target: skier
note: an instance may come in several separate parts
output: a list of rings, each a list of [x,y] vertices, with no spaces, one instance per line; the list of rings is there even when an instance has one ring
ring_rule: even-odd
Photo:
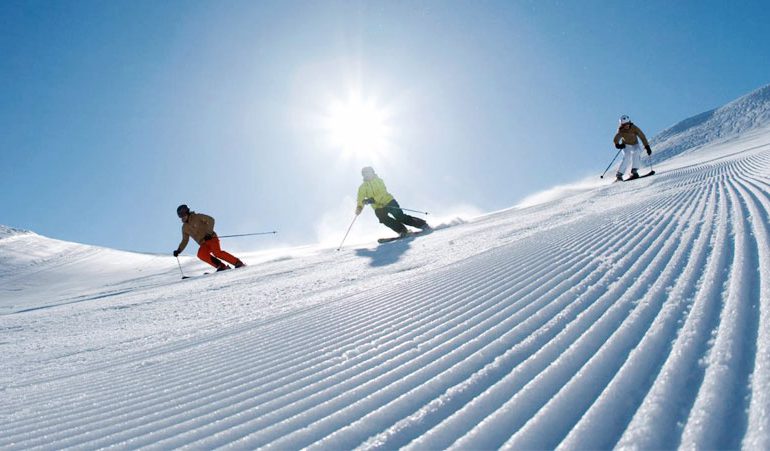
[[[641,148],[638,142],[640,138],[648,155],[651,155],[651,148],[646,137],[640,128],[631,122],[630,118],[626,115],[620,117],[618,131],[613,140],[616,148],[623,150],[623,158],[616,174],[616,181],[623,181],[623,173],[629,164],[631,165],[631,175],[628,180],[639,178],[638,169],[640,166],[640,158]]]
[[[363,178],[363,182],[358,190],[357,203],[355,214],[358,215],[362,212],[364,204],[371,204],[379,221],[403,237],[408,234],[407,225],[427,231],[432,229],[423,219],[413,217],[408,215],[403,212],[398,203],[387,190],[382,179],[378,177],[372,167],[364,167],[361,172]]]
[[[183,237],[178,247],[172,254],[176,257],[182,253],[188,243],[191,236],[200,246],[197,254],[198,258],[211,265],[218,271],[228,270],[232,268],[220,260],[224,260],[238,268],[246,265],[239,259],[221,249],[219,239],[214,231],[215,219],[207,215],[198,213],[191,211],[187,205],[183,204],[177,208],[177,214],[183,223],[182,230]]]

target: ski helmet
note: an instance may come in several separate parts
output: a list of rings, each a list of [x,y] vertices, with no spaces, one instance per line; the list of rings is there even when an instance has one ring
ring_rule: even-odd
[[[627,115],[622,115],[619,120],[620,124],[623,125],[631,122],[630,117]]]
[[[375,176],[375,172],[373,168],[369,166],[362,168],[361,173],[363,177],[371,177]]]
[[[176,211],[179,218],[181,218],[187,215],[189,215],[190,211],[189,207],[185,204],[183,204],[178,206]]]

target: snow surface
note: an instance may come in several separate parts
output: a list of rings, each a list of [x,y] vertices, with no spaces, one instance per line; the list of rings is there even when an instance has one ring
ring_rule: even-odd
[[[650,140],[653,151],[652,158],[654,162],[661,162],[681,153],[698,151],[700,146],[712,144],[717,141],[730,139],[755,129],[765,127],[770,121],[770,85],[766,85],[723,106],[686,119],[663,131]]]
[[[437,229],[429,235],[387,244],[356,243],[338,252],[332,247],[312,246],[241,255],[248,268],[182,280],[174,257],[134,254],[58,241],[4,228],[0,239],[0,449],[188,448],[355,449],[470,449],[725,448],[770,449],[770,129],[758,129],[655,165],[658,175],[629,183],[604,182],[557,190],[513,208]],[[182,258],[184,273],[199,276],[205,267],[193,257]]]

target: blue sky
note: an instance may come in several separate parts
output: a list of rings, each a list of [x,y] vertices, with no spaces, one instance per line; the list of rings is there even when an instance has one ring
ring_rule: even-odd
[[[0,183],[0,224],[29,229],[54,238],[144,252],[171,252],[179,242],[179,223],[173,211],[180,202],[217,217],[219,234],[280,230],[280,243],[310,243],[318,241],[322,223],[344,230],[351,218],[362,165],[373,164],[403,206],[450,214],[466,204],[486,211],[509,207],[530,193],[589,175],[599,175],[615,152],[611,142],[619,115],[626,113],[651,136],[684,118],[718,106],[770,82],[770,14],[765,1],[656,1],[634,2],[576,1],[433,2],[275,1],[6,1],[0,2],[0,140],[4,171]],[[346,105],[356,98],[378,112],[388,131],[374,153],[345,151],[335,139],[328,123],[334,105]],[[255,240],[238,246],[258,248],[267,242]]]

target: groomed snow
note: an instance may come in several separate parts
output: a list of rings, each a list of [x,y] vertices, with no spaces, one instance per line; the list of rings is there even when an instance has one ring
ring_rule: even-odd
[[[599,183],[554,191],[534,202],[441,228],[426,236],[388,244],[357,243],[343,249],[308,247],[243,255],[247,268],[182,281],[173,257],[134,254],[51,240],[28,232],[0,234],[0,449],[191,448],[350,449],[354,448],[469,449],[725,448],[770,449],[770,130],[764,128],[655,166],[658,175],[630,183]],[[185,274],[202,274],[204,267],[192,257],[183,258]]]

